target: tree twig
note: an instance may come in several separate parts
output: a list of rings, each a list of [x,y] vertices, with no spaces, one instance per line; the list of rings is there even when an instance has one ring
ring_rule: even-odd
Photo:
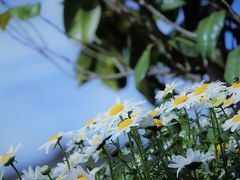
[[[152,12],[152,14],[159,17],[174,28],[175,29],[185,35],[191,38],[196,38],[196,33],[191,32],[183,28],[170,20],[164,15],[156,9],[151,5],[146,3],[144,0],[140,0],[139,3],[142,7],[143,6],[151,12]]]

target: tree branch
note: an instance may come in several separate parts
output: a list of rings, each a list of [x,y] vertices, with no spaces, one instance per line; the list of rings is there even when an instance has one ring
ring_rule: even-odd
[[[151,12],[152,12],[152,14],[159,17],[174,28],[175,29],[185,35],[191,38],[196,38],[196,33],[191,32],[183,28],[170,20],[164,15],[156,9],[151,5],[146,3],[144,0],[140,0],[139,3],[139,5],[143,6]]]

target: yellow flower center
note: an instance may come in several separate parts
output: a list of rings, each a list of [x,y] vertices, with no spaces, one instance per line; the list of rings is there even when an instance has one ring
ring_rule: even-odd
[[[232,98],[231,97],[227,99],[226,99],[223,104],[224,106],[225,104],[225,106],[230,104],[232,102]]]
[[[157,112],[154,110],[150,111],[147,113],[152,116],[152,117],[157,116]]]
[[[226,149],[227,149],[231,146],[227,143],[222,143],[222,147]],[[220,152],[221,150],[221,148],[220,144],[217,144],[217,151]]]
[[[211,103],[215,106],[219,106],[220,104],[223,100],[223,98],[218,98],[216,99]]]
[[[89,126],[90,125],[94,122],[94,118],[91,119],[85,123],[85,126]]]
[[[121,130],[125,128],[134,122],[133,121],[132,119],[125,119],[125,120],[120,123],[119,122],[118,129],[119,130]]]
[[[195,89],[194,94],[195,96],[196,94],[196,96],[201,94],[208,88],[209,84],[203,84],[203,85]]]
[[[98,142],[101,140],[101,139],[99,135],[98,135],[93,139]]]
[[[58,137],[59,139],[59,133],[58,133],[54,135],[49,138],[48,141],[49,142],[56,140]]]
[[[201,96],[199,100],[202,104],[203,103],[206,101],[207,97],[208,96]]]
[[[174,105],[178,105],[187,101],[188,99],[188,97],[186,96],[180,96],[176,98],[174,102]]]
[[[77,159],[75,158],[71,158],[71,162],[74,164],[78,163],[77,162]]]
[[[174,89],[174,87],[172,86],[170,86],[166,88],[165,87],[164,92],[168,93]]]
[[[109,113],[110,116],[113,116],[120,112],[124,109],[124,106],[122,104],[118,104],[113,107],[111,109]]]
[[[163,126],[163,124],[160,119],[153,119],[153,123],[157,126]]]
[[[1,163],[3,164],[6,163],[6,162],[10,156],[11,154],[12,153],[8,152],[6,154],[1,157],[0,162]]]
[[[87,180],[86,176],[82,176],[84,175],[80,176],[75,180]]]
[[[240,122],[240,115],[237,115],[232,118],[232,122],[236,122],[234,123]]]
[[[240,81],[233,83],[231,87],[231,88],[235,89],[240,88]]]

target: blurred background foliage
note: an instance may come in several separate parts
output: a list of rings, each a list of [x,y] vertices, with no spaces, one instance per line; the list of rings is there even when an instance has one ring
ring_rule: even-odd
[[[240,16],[234,7],[240,6],[239,0],[166,0],[63,0],[64,9],[63,14],[65,31],[63,31],[69,38],[80,46],[81,50],[77,59],[74,63],[75,77],[80,85],[96,78],[101,79],[104,84],[115,91],[126,86],[128,76],[135,76],[135,81],[136,87],[151,103],[155,102],[154,98],[156,90],[164,89],[164,80],[169,78],[180,77],[186,80],[200,81],[204,78],[209,81],[216,80],[224,80],[230,83],[237,77],[240,78],[240,39]],[[0,29],[7,30],[8,22],[13,18],[25,21],[35,16],[39,16],[50,25],[54,27],[57,31],[61,31],[54,23],[49,21],[45,16],[41,14],[41,3],[15,7],[8,5],[7,1],[1,0],[1,4],[6,6],[6,10],[0,14]],[[39,47],[33,40],[23,36],[16,36],[16,34],[9,34],[18,41],[38,51],[47,58],[50,58],[49,53],[53,54],[68,62],[73,62],[56,52],[52,52],[44,46]]]

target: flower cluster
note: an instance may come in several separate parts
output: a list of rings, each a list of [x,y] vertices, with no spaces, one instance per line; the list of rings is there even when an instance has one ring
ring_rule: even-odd
[[[121,101],[118,97],[116,103],[105,112],[99,114],[85,123],[80,129],[67,132],[60,132],[50,137],[48,141],[38,149],[43,149],[48,153],[56,148],[60,149],[64,157],[62,162],[57,163],[55,167],[50,167],[46,165],[42,167],[38,166],[34,170],[31,166],[20,173],[15,166],[15,155],[20,146],[15,149],[12,146],[9,151],[4,155],[0,157],[0,164],[6,167],[11,165],[17,173],[19,179],[28,180],[37,180],[54,179],[58,180],[111,179],[144,179],[148,180],[157,179],[171,179],[175,178],[184,179],[235,179],[240,177],[240,164],[239,160],[240,154],[240,111],[238,111],[240,98],[240,80],[229,86],[222,82],[218,81],[210,83],[202,82],[190,87],[183,88],[180,92],[176,89],[181,85],[178,83],[167,84],[164,90],[157,93],[156,97],[158,105],[152,110],[146,111],[145,107],[145,101]],[[64,138],[69,138],[66,146],[62,146]]]

